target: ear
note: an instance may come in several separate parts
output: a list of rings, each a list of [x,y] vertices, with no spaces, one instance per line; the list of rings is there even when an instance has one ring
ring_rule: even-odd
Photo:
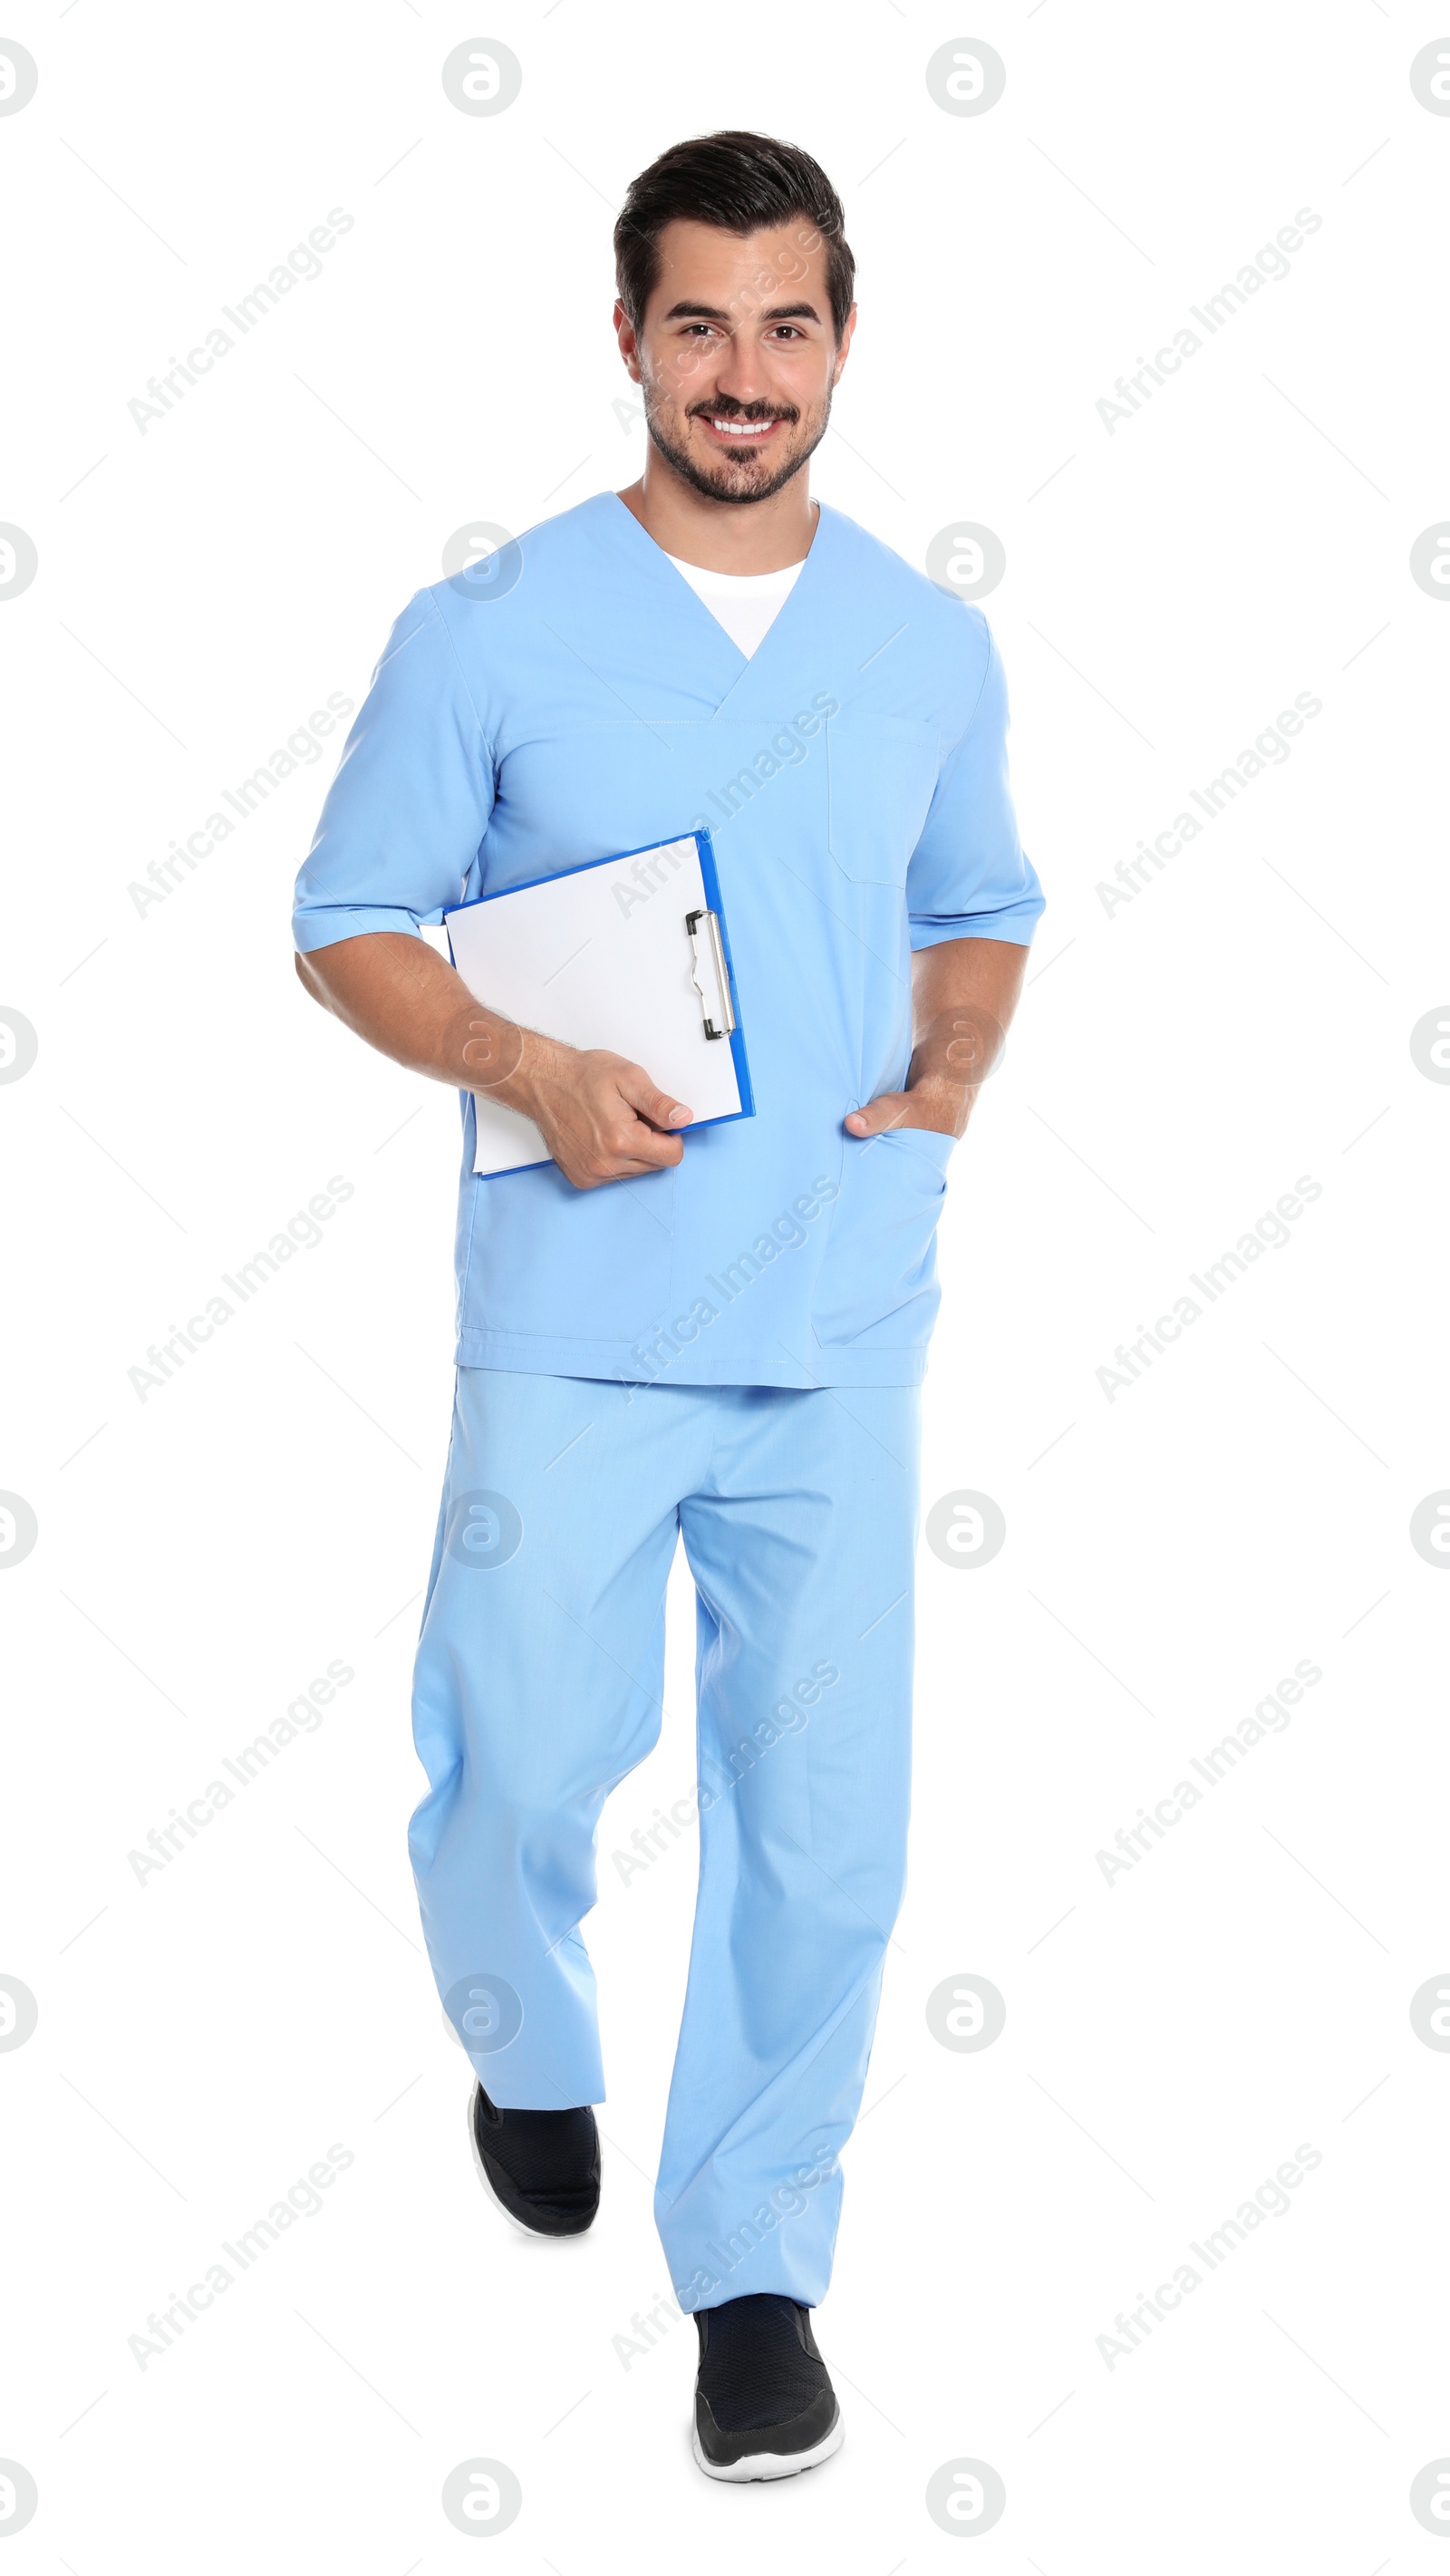
[[[631,379],[636,383],[642,382],[642,371],[638,351],[637,335],[621,300],[616,297],[612,318],[621,356]]]
[[[857,318],[857,305],[853,303],[847,315],[834,365],[832,379],[832,390],[838,384],[848,356]]]

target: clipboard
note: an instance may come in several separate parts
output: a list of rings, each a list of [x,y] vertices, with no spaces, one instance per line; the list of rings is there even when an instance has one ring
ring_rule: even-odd
[[[444,914],[453,964],[478,1001],[524,1026],[580,1048],[607,1048],[644,1066],[660,1087],[692,1107],[692,1129],[755,1114],[733,966],[710,835],[702,830],[483,896]],[[475,1092],[475,1174],[495,1177],[550,1162],[540,1131],[523,1113]]]

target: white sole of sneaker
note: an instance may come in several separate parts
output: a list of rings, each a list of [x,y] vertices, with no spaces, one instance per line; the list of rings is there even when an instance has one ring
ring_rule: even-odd
[[[697,2430],[692,2434],[695,2461],[706,2475],[718,2481],[740,2483],[778,2480],[801,2473],[822,2463],[841,2448],[844,2434],[843,2420],[838,2409],[834,2424],[822,2441],[805,2452],[787,2456],[766,2452],[747,2455],[730,2465],[713,2464],[703,2453]]]

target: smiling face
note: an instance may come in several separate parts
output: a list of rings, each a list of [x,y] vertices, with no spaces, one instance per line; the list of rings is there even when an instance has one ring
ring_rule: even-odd
[[[644,398],[649,435],[660,454],[693,489],[720,503],[754,503],[775,494],[805,464],[825,433],[834,387],[843,368],[856,315],[853,305],[838,347],[826,283],[826,244],[803,217],[782,228],[738,236],[714,226],[685,220],[669,223],[658,236],[659,274],[638,333],[618,304],[615,315],[622,355]]]

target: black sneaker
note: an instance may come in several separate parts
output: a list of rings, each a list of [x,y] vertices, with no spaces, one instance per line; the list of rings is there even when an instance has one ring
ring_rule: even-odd
[[[843,2437],[841,2417],[828,2372],[815,2344],[808,2310],[784,2294],[752,2294],[696,2313],[700,2355],[696,2390],[694,2456],[701,2469],[712,2478],[734,2482],[779,2479],[816,2466],[840,2448]]]
[[[475,2163],[488,2191],[513,2223],[531,2233],[560,2237],[585,2231],[594,2220],[600,2199],[600,2147],[593,2109],[587,2106],[558,2111],[498,2109],[479,2083],[469,2106],[469,2130]]]

